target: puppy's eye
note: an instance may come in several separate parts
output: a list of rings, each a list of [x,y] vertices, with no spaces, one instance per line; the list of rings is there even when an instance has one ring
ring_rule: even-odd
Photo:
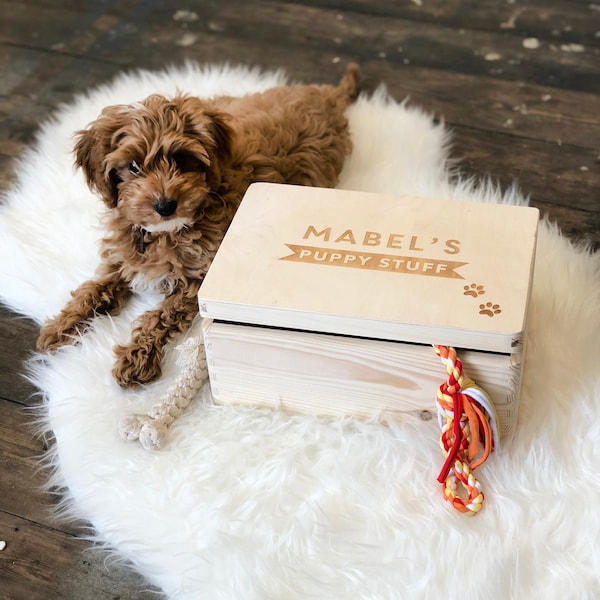
[[[130,173],[137,176],[141,174],[141,169],[139,165],[134,161],[132,161],[129,165],[129,169]]]
[[[179,153],[173,157],[177,168],[180,172],[204,172],[206,169],[206,165],[198,159],[192,155],[183,153]]]

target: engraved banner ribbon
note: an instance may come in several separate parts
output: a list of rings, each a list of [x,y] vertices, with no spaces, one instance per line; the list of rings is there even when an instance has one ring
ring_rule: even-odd
[[[408,274],[414,274],[437,277],[465,279],[455,270],[469,263],[442,259],[436,259],[367,252],[362,251],[289,244],[285,244],[293,253],[278,259],[289,261],[381,271]]]

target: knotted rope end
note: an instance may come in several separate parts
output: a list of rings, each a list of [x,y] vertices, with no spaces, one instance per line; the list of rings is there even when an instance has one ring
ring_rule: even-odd
[[[181,372],[178,378],[159,401],[150,410],[147,414],[136,414],[123,417],[119,424],[119,432],[122,438],[129,441],[139,440],[142,446],[148,450],[160,449],[165,446],[168,440],[168,433],[169,427],[174,420],[183,413],[204,383],[208,376],[203,341],[201,337],[193,337],[188,339],[178,347],[179,355],[176,362]]]

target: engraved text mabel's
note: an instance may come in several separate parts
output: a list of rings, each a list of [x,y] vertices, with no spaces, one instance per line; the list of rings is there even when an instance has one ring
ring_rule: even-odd
[[[315,238],[328,243],[358,245],[366,247],[383,247],[391,249],[398,249],[415,252],[422,252],[432,248],[440,249],[446,254],[452,255],[460,252],[460,241],[455,239],[442,240],[437,237],[426,238],[421,236],[390,232],[367,231],[356,231],[349,229],[336,231],[331,227],[318,228],[309,224],[303,236],[303,240]]]

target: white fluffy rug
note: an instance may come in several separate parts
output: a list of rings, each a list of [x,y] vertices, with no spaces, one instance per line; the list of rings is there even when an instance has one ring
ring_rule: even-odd
[[[275,412],[213,406],[206,386],[189,411],[173,426],[169,447],[153,453],[119,438],[117,427],[121,416],[147,410],[174,379],[176,352],[170,352],[164,379],[139,392],[123,392],[111,378],[112,345],[127,338],[132,317],[157,298],[139,297],[118,319],[100,318],[82,343],[34,365],[34,380],[45,393],[46,428],[55,432],[55,481],[67,487],[70,513],[92,521],[98,540],[129,560],[171,599],[214,600],[459,598],[466,599],[599,598],[600,586],[600,258],[570,244],[554,227],[541,223],[518,433],[477,472],[487,496],[483,511],[471,520],[455,512],[443,499],[436,478],[442,462],[436,423],[381,424],[287,416]],[[134,101],[152,92],[174,93],[177,88],[201,95],[250,93],[285,81],[283,74],[189,66],[179,70],[129,75],[77,99],[43,128],[34,147],[18,164],[18,181],[0,210],[0,296],[8,306],[40,322],[60,309],[72,288],[93,274],[97,260],[101,203],[93,197],[72,167],[71,132],[88,124],[106,104]],[[355,147],[339,187],[476,201],[523,202],[516,189],[504,195],[492,186],[450,182],[445,129],[417,109],[389,100],[382,89],[372,98],[362,97],[349,112]]]

